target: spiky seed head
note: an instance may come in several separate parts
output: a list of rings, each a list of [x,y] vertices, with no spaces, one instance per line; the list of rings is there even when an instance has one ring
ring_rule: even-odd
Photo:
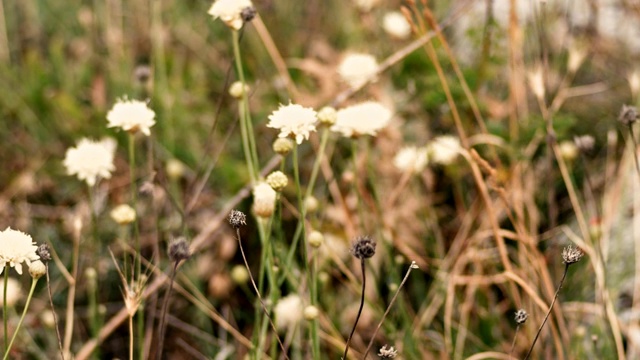
[[[256,9],[254,7],[250,6],[245,8],[241,11],[240,15],[242,19],[245,23],[252,21],[255,17],[257,13]]]
[[[569,245],[563,249],[562,254],[563,261],[565,264],[570,265],[579,261],[580,261],[584,254],[579,248],[572,246],[574,245]]]
[[[228,218],[229,224],[236,229],[246,225],[246,216],[243,212],[236,210],[232,210],[229,215]]]
[[[636,107],[627,105],[623,105],[623,106],[619,115],[618,120],[625,125],[629,125],[637,121],[639,117],[638,112]]]
[[[170,260],[174,262],[178,262],[183,260],[187,260],[191,255],[187,241],[184,237],[179,237],[174,239],[170,242],[169,247],[168,253]]]
[[[368,236],[359,236],[352,245],[351,252],[354,256],[359,259],[364,259],[371,258],[375,253],[376,246],[376,242]]]
[[[388,348],[387,349],[387,345],[384,345],[379,351],[378,356],[382,358],[396,358],[398,351],[392,346]]]
[[[524,309],[520,309],[515,312],[515,320],[518,325],[525,323],[528,318],[528,314]]]
[[[36,251],[36,253],[40,258],[40,260],[44,263],[45,263],[51,260],[51,256],[50,251],[48,244],[44,243],[40,245]]]

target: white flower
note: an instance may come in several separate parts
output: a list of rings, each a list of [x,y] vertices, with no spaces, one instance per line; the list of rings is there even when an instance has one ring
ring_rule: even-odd
[[[397,11],[385,13],[383,20],[383,27],[386,32],[390,35],[399,39],[406,39],[410,36],[411,32],[411,27],[409,23],[405,17],[402,13]]]
[[[271,186],[264,182],[261,182],[256,185],[253,190],[254,203],[253,204],[253,209],[256,215],[263,218],[267,218],[271,216],[275,209],[275,205],[277,194],[275,190]]]
[[[422,171],[426,166],[428,162],[428,155],[426,147],[418,148],[414,146],[408,146],[401,149],[396,155],[393,160],[395,167],[404,172],[411,172],[418,173]]]
[[[447,135],[437,137],[428,145],[427,149],[429,155],[429,159],[436,163],[443,164],[448,164],[452,162],[459,154],[461,150],[461,147],[459,139],[453,136]]]
[[[362,135],[368,135],[375,136],[377,132],[386,126],[392,117],[391,111],[379,103],[370,101],[355,105],[342,109],[337,112],[337,117],[336,122],[331,128],[332,131],[342,133],[345,137],[350,137]]]
[[[134,133],[140,131],[149,137],[150,134],[150,129],[155,123],[155,112],[149,108],[145,102],[136,100],[130,100],[126,98],[122,98],[117,101],[107,115],[108,127],[119,127],[126,131]]]
[[[284,329],[288,327],[294,326],[302,320],[303,316],[303,304],[301,298],[295,294],[290,294],[280,299],[276,305],[274,311],[276,318],[276,327],[279,329]]]
[[[3,272],[5,267],[14,267],[18,274],[22,274],[22,263],[25,262],[30,266],[32,261],[39,260],[39,256],[36,253],[37,247],[32,240],[31,236],[20,231],[11,229],[9,226],[5,230],[0,232],[0,274]]]
[[[136,213],[134,209],[130,205],[126,204],[121,204],[112,209],[110,213],[111,218],[117,223],[121,225],[125,225],[133,222],[136,218]]]
[[[86,181],[89,186],[94,186],[98,178],[111,178],[111,172],[115,170],[113,162],[116,144],[114,140],[110,138],[106,138],[100,141],[94,141],[84,138],[79,141],[77,146],[67,150],[63,163],[67,171],[67,175],[76,175],[81,180]]]
[[[354,0],[354,1],[356,5],[361,11],[366,12],[370,11],[379,1],[380,0]]]
[[[571,141],[566,140],[568,141],[563,141],[558,144],[558,149],[561,156],[565,161],[571,161],[575,159],[579,154],[579,150],[575,143]]]
[[[242,17],[242,10],[249,8],[253,8],[253,3],[249,0],[217,0],[212,5],[208,11],[209,15],[213,16],[213,18],[222,20],[226,25],[235,30],[238,30],[242,28],[244,21]]]
[[[355,88],[359,87],[370,81],[375,81],[378,68],[377,60],[372,55],[359,53],[355,53],[346,56],[339,65],[338,69],[338,73],[340,76],[350,87]]]
[[[7,307],[13,307],[23,295],[22,289],[20,283],[12,277],[9,277],[7,283]],[[4,281],[0,281],[0,294],[4,294]],[[4,304],[3,303],[3,296],[0,295],[0,305]]]
[[[294,138],[298,144],[301,144],[304,139],[308,140],[311,131],[316,131],[315,124],[317,120],[317,114],[313,109],[304,107],[297,104],[290,104],[285,106],[282,105],[268,117],[270,121],[267,125],[267,127],[278,129],[280,130],[279,138],[284,138],[290,136]]]

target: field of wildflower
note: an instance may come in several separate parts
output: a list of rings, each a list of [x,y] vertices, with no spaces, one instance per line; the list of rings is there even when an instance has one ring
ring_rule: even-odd
[[[628,0],[351,0],[15,1],[0,1],[0,190],[0,353],[4,359],[426,359],[640,359],[640,216],[640,167],[637,126],[640,85],[640,3]]]

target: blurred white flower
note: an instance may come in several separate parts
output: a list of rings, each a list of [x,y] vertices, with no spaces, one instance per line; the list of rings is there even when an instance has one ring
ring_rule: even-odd
[[[149,108],[145,102],[136,100],[130,100],[126,98],[120,98],[114,105],[107,115],[108,125],[109,128],[118,127],[126,131],[134,133],[140,131],[149,137],[150,134],[150,129],[155,123],[155,112]]]
[[[422,171],[426,166],[428,162],[428,156],[426,147],[422,147],[418,148],[414,146],[408,146],[401,149],[395,156],[393,161],[395,166],[400,170],[404,172],[411,172],[418,173]]]
[[[133,222],[136,218],[136,213],[134,209],[130,205],[126,204],[121,204],[112,209],[110,213],[111,218],[120,225],[125,225]]]
[[[77,146],[67,150],[63,163],[67,171],[67,175],[76,175],[81,180],[85,180],[90,187],[96,184],[98,178],[111,178],[111,172],[116,169],[113,163],[116,144],[115,140],[110,138],[106,138],[100,141],[94,141],[84,138],[79,141]]]
[[[306,108],[297,104],[291,104],[284,106],[282,105],[268,117],[270,121],[267,125],[267,127],[278,129],[280,130],[279,138],[284,138],[290,136],[294,138],[298,144],[301,144],[304,139],[308,140],[311,131],[316,131],[317,113],[311,108]]]
[[[386,126],[389,122],[392,116],[391,111],[377,102],[370,101],[350,106],[340,110],[337,113],[336,123],[331,128],[332,131],[341,133],[346,137],[352,137],[362,135],[368,135],[375,136],[377,132]]]
[[[579,154],[579,150],[577,146],[574,141],[570,141],[566,140],[567,141],[563,141],[558,144],[558,149],[561,156],[565,161],[571,161],[575,159]]]
[[[31,236],[18,230],[14,230],[8,227],[5,230],[0,232],[0,274],[3,272],[5,267],[14,267],[18,274],[22,274],[22,263],[25,262],[30,266],[32,261],[39,260],[39,256],[36,253],[37,247],[32,240]]]
[[[243,10],[254,7],[250,0],[217,0],[212,5],[208,11],[209,15],[213,16],[213,18],[222,20],[226,25],[235,30],[238,30],[242,28],[244,22],[242,15]]]
[[[537,66],[534,70],[529,72],[527,76],[529,83],[530,88],[534,95],[539,99],[543,99],[545,95],[545,88],[543,75],[543,71],[541,66]]]
[[[279,329],[284,329],[297,325],[303,318],[303,314],[304,310],[301,298],[295,294],[290,294],[280,299],[276,305],[274,311],[276,318],[276,327]]]
[[[23,295],[22,289],[20,283],[15,279],[9,276],[7,283],[7,307],[13,307]],[[4,294],[4,281],[0,281],[0,294]],[[2,305],[4,300],[2,295],[0,298],[0,305]]]
[[[354,0],[355,4],[361,11],[366,12],[370,11],[380,0]]]
[[[372,55],[360,53],[354,53],[346,56],[344,58],[338,67],[338,73],[340,76],[350,87],[355,88],[362,86],[369,81],[373,81],[377,80],[376,73],[378,69],[378,65],[376,60]]]
[[[254,200],[253,205],[253,209],[256,215],[263,218],[267,218],[271,216],[275,209],[275,205],[277,194],[275,190],[271,186],[264,182],[261,182],[256,185],[253,190],[253,196]]]
[[[383,28],[389,35],[399,39],[406,39],[410,36],[411,32],[411,27],[409,23],[405,17],[401,12],[397,11],[385,13],[383,20]]]
[[[450,135],[445,135],[437,137],[431,141],[427,147],[427,151],[429,156],[429,159],[436,163],[445,165],[450,163],[460,154],[461,148],[459,139]]]

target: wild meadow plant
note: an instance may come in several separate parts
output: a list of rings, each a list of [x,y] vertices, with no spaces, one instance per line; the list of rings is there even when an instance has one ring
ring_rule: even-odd
[[[284,1],[216,0],[212,2],[104,2],[59,4],[24,1],[0,9],[0,110],[8,122],[0,132],[3,141],[0,204],[0,268],[3,272],[3,358],[256,359],[402,359],[638,358],[637,313],[640,300],[639,240],[632,230],[639,209],[634,194],[640,178],[637,131],[640,72],[631,59],[638,57],[637,13],[630,2],[492,1]],[[32,277],[27,297],[23,275],[23,263]],[[46,289],[37,279],[46,275]]]

